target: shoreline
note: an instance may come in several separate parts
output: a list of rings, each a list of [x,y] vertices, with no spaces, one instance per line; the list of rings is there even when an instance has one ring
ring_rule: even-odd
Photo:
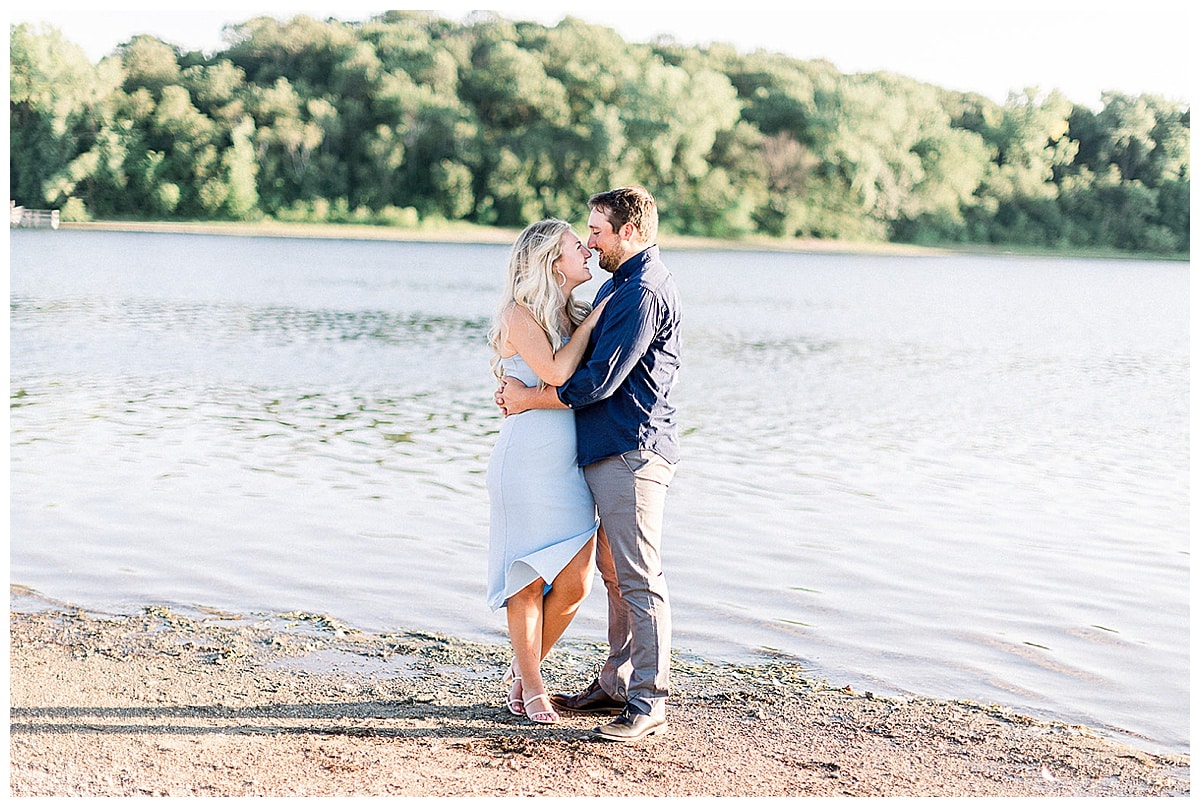
[[[180,796],[389,795],[412,796],[1109,796],[1190,795],[1190,756],[1151,754],[1101,736],[1087,727],[1035,720],[1005,708],[962,701],[883,698],[813,682],[797,665],[780,660],[741,665],[674,660],[669,734],[627,746],[591,740],[595,718],[567,715],[554,727],[535,726],[504,711],[500,677],[510,649],[421,632],[366,634],[321,615],[296,613],[267,617],[201,611],[192,618],[155,605],[124,616],[96,614],[45,601],[37,611],[10,611],[10,796]],[[602,645],[568,642],[555,649],[543,666],[552,691],[573,691],[590,681],[604,656]]]
[[[231,222],[115,221],[63,222],[58,229],[67,230],[294,238],[366,240],[408,243],[440,243],[512,245],[520,229],[450,222],[438,226],[410,228],[359,224],[318,224],[270,221],[250,223]],[[1061,249],[973,244],[936,245],[927,246],[888,242],[854,242],[807,238],[783,239],[758,236],[724,239],[661,233],[660,243],[665,249],[710,251],[725,250],[820,254],[892,256],[936,256],[977,255],[1105,260],[1190,262],[1190,254],[1160,255],[1129,253],[1106,249]]]

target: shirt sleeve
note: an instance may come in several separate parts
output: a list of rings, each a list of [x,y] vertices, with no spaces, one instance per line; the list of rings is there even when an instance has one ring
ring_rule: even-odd
[[[618,290],[608,303],[594,332],[589,358],[558,390],[559,400],[574,410],[596,403],[612,395],[634,368],[647,351],[656,334],[658,317],[656,300],[648,291],[632,283],[625,288]]]

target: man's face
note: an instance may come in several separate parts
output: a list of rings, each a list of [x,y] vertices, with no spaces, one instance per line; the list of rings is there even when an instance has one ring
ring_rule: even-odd
[[[614,273],[624,260],[624,247],[618,234],[614,232],[611,224],[601,210],[593,209],[590,214],[587,224],[589,234],[587,244],[590,249],[597,253],[600,268],[610,273]]]

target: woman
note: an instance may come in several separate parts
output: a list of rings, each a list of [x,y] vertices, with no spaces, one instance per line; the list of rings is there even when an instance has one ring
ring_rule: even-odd
[[[488,466],[488,486],[491,505],[488,603],[494,611],[504,606],[515,659],[504,681],[511,684],[507,702],[510,711],[538,723],[554,723],[560,718],[549,702],[539,665],[569,624],[590,589],[597,518],[592,497],[577,463],[574,412],[565,410],[533,410],[505,418]],[[512,376],[529,385],[562,385],[579,364],[603,304],[589,314],[587,304],[573,299],[572,291],[592,277],[586,263],[592,253],[564,221],[547,219],[528,226],[517,239],[510,256],[505,293],[488,339],[494,351],[493,370],[497,377]]]

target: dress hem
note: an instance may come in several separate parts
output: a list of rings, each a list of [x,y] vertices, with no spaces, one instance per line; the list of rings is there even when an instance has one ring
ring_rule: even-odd
[[[597,532],[600,525],[597,519],[589,529],[563,541],[560,541],[529,554],[512,560],[509,564],[505,576],[505,585],[501,592],[488,598],[488,603],[493,613],[503,608],[510,597],[540,577],[547,582],[543,596],[552,589],[554,579]],[[546,555],[557,559],[566,547],[571,548],[570,556],[547,578],[546,569],[541,570],[537,568],[541,561]],[[525,579],[518,585],[513,583],[514,577],[513,573],[518,565],[525,567],[529,572],[517,579]]]

